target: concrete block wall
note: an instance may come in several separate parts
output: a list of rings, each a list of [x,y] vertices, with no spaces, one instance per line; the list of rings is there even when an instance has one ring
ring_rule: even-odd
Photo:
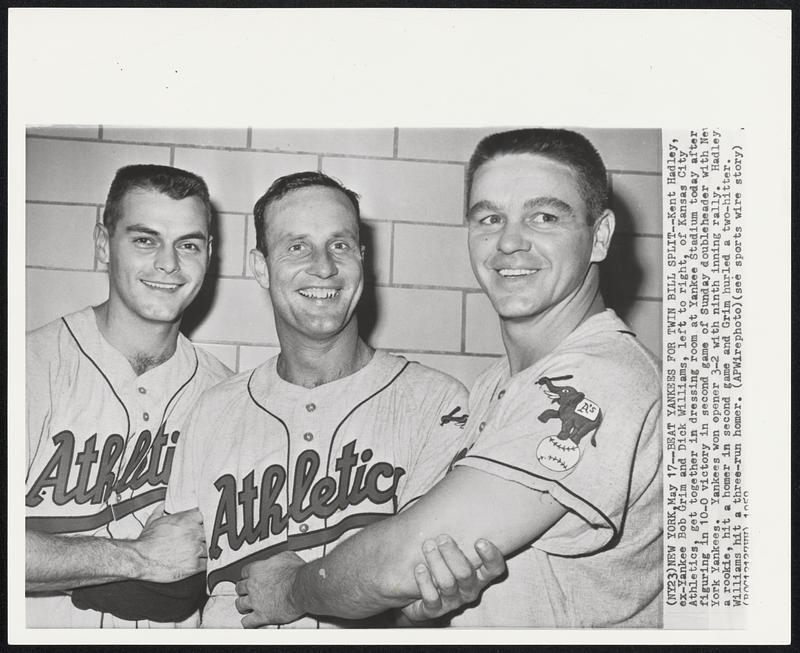
[[[29,330],[88,304],[101,302],[107,294],[106,273],[94,259],[91,229],[100,218],[108,187],[117,168],[132,163],[161,163],[186,168],[206,178],[217,212],[215,261],[202,293],[184,319],[184,332],[237,372],[252,368],[279,350],[268,298],[252,278],[247,258],[256,241],[251,215],[254,202],[277,176],[301,170],[320,170],[335,177],[361,195],[368,257],[367,285],[360,315],[362,330],[373,346],[402,354],[453,375],[468,385],[502,351],[497,318],[472,276],[466,249],[465,204],[465,165],[479,138],[498,129],[410,129],[402,128],[317,130],[132,128],[100,125],[73,127],[32,127],[27,136],[26,272],[26,325]],[[608,168],[618,226],[610,257],[603,265],[603,287],[610,304],[625,317],[648,348],[661,355],[661,137],[659,129],[580,129],[601,152]]]

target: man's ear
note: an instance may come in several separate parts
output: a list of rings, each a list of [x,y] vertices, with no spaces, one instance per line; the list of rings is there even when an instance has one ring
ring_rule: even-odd
[[[591,262],[601,262],[606,258],[615,229],[615,215],[610,209],[606,209],[596,221],[593,226],[593,244],[592,249]]]
[[[259,284],[265,289],[269,289],[269,273],[266,260],[262,252],[256,248],[255,248],[250,251],[250,265],[254,276]]]
[[[107,227],[101,223],[97,223],[95,226],[93,235],[94,241],[95,257],[98,262],[108,265],[110,258],[110,249],[109,242],[110,238]]]
[[[366,252],[366,246],[362,244],[360,246],[359,244],[359,249],[362,261],[364,259]]]

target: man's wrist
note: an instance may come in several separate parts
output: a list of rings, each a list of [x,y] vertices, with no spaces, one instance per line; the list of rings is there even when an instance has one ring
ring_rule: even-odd
[[[310,566],[306,563],[295,568],[289,589],[287,595],[287,600],[294,612],[301,616],[306,614],[308,611],[304,597],[305,595],[304,588],[308,585],[307,576]]]
[[[139,549],[137,540],[111,540],[120,553],[117,559],[119,566],[119,573],[122,577],[133,580],[146,580],[146,571],[147,569],[146,558]]]

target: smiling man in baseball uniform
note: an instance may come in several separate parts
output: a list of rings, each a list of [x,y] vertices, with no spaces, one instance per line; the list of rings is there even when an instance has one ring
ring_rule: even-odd
[[[182,314],[200,290],[211,254],[211,206],[205,181],[190,172],[161,165],[135,165],[120,169],[111,184],[101,224],[95,226],[96,259],[108,266],[109,294],[107,301],[63,317],[28,334],[26,380],[27,428],[26,522],[26,609],[27,627],[156,627],[148,621],[121,619],[103,611],[98,594],[106,584],[135,579],[154,583],[154,596],[167,596],[174,605],[183,585],[170,584],[201,572],[205,567],[202,525],[197,511],[163,516],[160,502],[164,499],[176,443],[184,430],[192,406],[203,391],[231,374],[215,357],[193,346],[179,331]]]
[[[319,172],[302,172],[277,179],[254,207],[257,247],[250,254],[255,280],[269,293],[282,352],[255,369],[238,375],[205,393],[178,449],[167,494],[167,511],[183,511],[198,507],[203,515],[208,552],[208,601],[202,613],[202,627],[241,628],[235,587],[250,563],[290,550],[305,560],[317,559],[359,529],[402,511],[441,479],[463,442],[467,394],[463,386],[452,377],[397,356],[375,350],[359,337],[355,311],[362,293],[364,249],[360,240],[358,195]],[[461,577],[472,589],[505,570],[500,556],[485,542],[474,547],[482,570],[476,575],[465,557]],[[305,628],[391,625],[390,614],[359,623],[313,618],[297,619],[290,627]],[[407,576],[416,589],[406,604],[426,595],[419,579],[427,573],[424,564]],[[441,560],[424,557],[442,590]],[[416,602],[404,613],[408,618],[433,616]],[[456,548],[451,539],[438,540],[445,554]],[[435,541],[426,548],[437,551]],[[444,596],[443,605],[455,599]]]
[[[466,449],[447,476],[406,511],[363,530],[320,559],[309,563],[288,552],[253,564],[237,588],[248,625],[288,622],[303,614],[358,618],[407,601],[415,590],[408,571],[421,561],[420,543],[438,532],[448,532],[462,547],[480,537],[492,539],[508,557],[508,579],[487,588],[479,602],[452,619],[455,626],[556,627],[656,627],[661,624],[662,600],[661,449],[661,392],[659,364],[621,320],[605,306],[599,288],[598,263],[605,258],[614,230],[614,215],[608,208],[606,169],[598,153],[582,135],[564,130],[527,129],[491,135],[480,143],[470,162],[468,198],[469,252],[474,273],[498,315],[506,356],[476,380],[471,396]]]

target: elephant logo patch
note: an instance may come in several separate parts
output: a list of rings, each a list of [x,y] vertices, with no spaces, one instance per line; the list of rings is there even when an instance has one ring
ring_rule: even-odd
[[[551,378],[543,377],[536,382],[552,402],[558,404],[558,409],[546,409],[538,417],[539,421],[545,423],[552,419],[558,419],[562,422],[560,432],[542,440],[537,449],[537,458],[544,467],[553,471],[566,471],[572,468],[578,463],[581,453],[579,446],[582,439],[592,432],[591,444],[596,447],[596,432],[602,421],[602,412],[599,406],[574,387],[565,385],[555,385],[553,381],[561,381],[571,379],[572,375]]]

